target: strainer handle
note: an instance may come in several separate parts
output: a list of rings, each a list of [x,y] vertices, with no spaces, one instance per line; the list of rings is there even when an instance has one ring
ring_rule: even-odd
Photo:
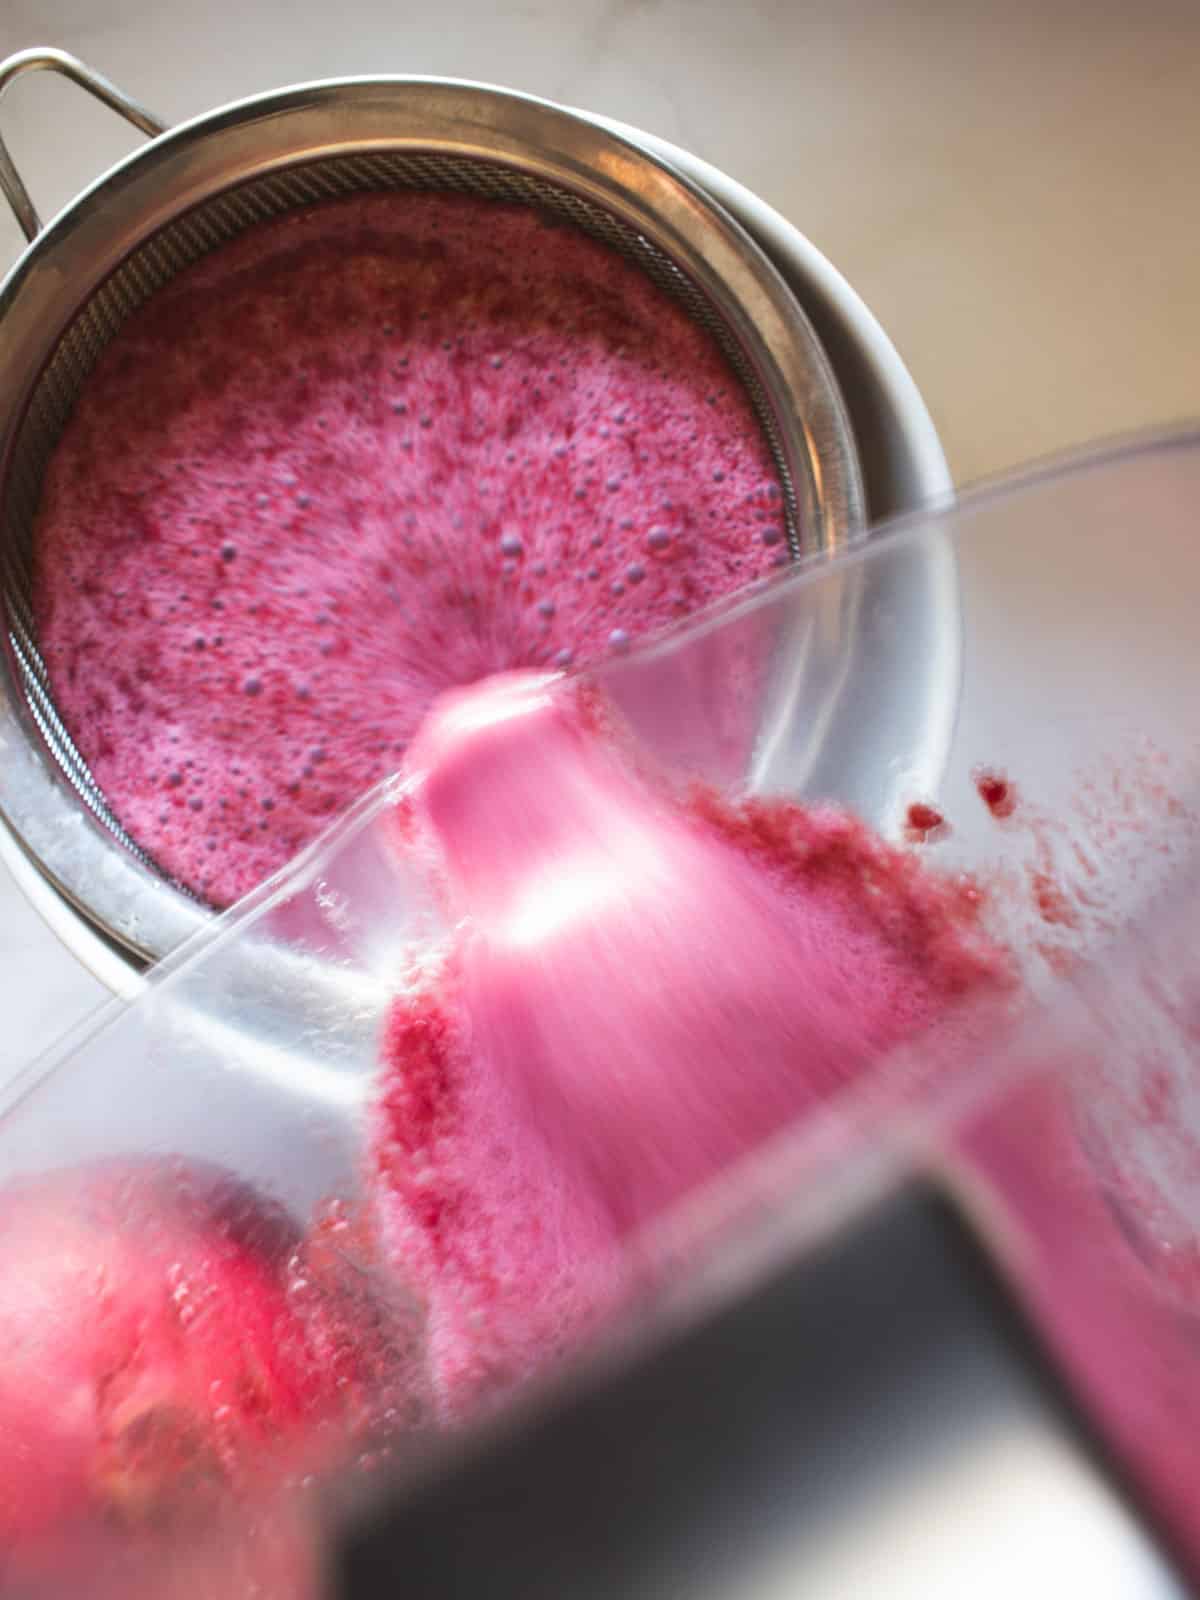
[[[86,90],[149,136],[154,137],[166,131],[166,125],[125,94],[108,80],[68,53],[54,48],[33,48],[16,53],[0,64],[0,97],[15,78],[28,71],[49,70],[58,72]],[[42,224],[28,191],[0,135],[0,189],[8,201],[27,240],[32,242],[41,230]]]

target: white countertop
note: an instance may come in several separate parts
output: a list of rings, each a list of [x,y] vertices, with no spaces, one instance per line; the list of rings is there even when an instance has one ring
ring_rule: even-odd
[[[619,117],[690,148],[746,183],[796,223],[841,269],[879,316],[926,396],[959,484],[1099,436],[1200,415],[1200,213],[1195,166],[1200,145],[1200,4],[1195,0],[1032,0],[910,0],[527,0],[523,3],[451,0],[423,9],[383,0],[0,0],[0,53],[51,43],[80,55],[170,122],[287,82],[352,73],[423,72],[485,79]],[[64,82],[39,74],[13,84],[0,113],[4,136],[45,216],[135,143],[127,128]],[[0,879],[1,1079],[103,997],[5,879]],[[0,217],[0,268],[16,257],[21,236],[9,216]]]

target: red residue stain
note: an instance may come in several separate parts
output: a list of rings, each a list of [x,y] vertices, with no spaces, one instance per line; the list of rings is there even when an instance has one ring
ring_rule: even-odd
[[[1141,1086],[1141,1116],[1144,1124],[1150,1126],[1165,1124],[1170,1126],[1175,1108],[1175,1086],[1170,1074],[1164,1069],[1159,1068],[1148,1072]]]
[[[414,847],[416,832],[415,814],[411,794],[405,792],[399,794],[383,816],[383,826],[385,837],[390,837],[392,843],[405,853]]]
[[[1034,948],[1049,968],[1056,976],[1063,977],[1070,975],[1076,964],[1076,957],[1072,951],[1062,946],[1053,945],[1040,941],[1035,943]]]
[[[932,806],[923,802],[915,802],[909,806],[906,814],[905,837],[910,843],[924,843],[936,838],[942,838],[951,830],[942,813]]]
[[[1043,922],[1052,925],[1073,929],[1078,927],[1079,918],[1076,908],[1070,903],[1064,890],[1047,872],[1032,870],[1030,874],[1030,886],[1036,908]]]
[[[1086,853],[1078,843],[1073,843],[1072,848],[1076,861],[1083,872],[1090,878],[1095,878],[1099,872],[1099,868],[1095,860]]]
[[[1015,785],[1003,775],[991,769],[980,768],[973,774],[975,785],[978,793],[994,817],[1002,820],[1012,816],[1017,804],[1017,791]]]

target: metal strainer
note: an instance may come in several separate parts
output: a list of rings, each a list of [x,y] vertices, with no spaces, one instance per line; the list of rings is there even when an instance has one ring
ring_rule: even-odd
[[[33,527],[46,466],[95,360],[129,315],[184,267],[258,222],[316,201],[363,191],[406,189],[457,191],[534,205],[613,247],[633,261],[715,338],[745,390],[779,470],[792,555],[835,549],[864,524],[865,511],[856,450],[836,380],[808,320],[778,273],[741,227],[703,190],[637,145],[542,100],[464,82],[416,78],[351,79],[301,86],[246,100],[166,132],[161,123],[75,59],[55,50],[26,51],[0,66],[0,91],[21,72],[46,67],[66,74],[154,137],[152,143],[102,177],[44,230],[14,165],[0,142],[0,182],[31,244],[0,289],[0,575],[8,634],[0,692],[0,810],[23,847],[43,872],[103,933],[137,958],[157,960],[213,914],[159,871],[114,815],[55,709],[30,606]]]

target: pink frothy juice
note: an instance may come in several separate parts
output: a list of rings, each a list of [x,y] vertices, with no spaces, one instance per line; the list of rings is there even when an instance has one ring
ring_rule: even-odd
[[[528,209],[459,196],[388,194],[329,203],[257,227],[183,273],[130,320],[102,356],[51,462],[36,531],[34,608],[54,694],[67,726],[121,822],[164,870],[217,904],[228,904],[282,864],[355,796],[397,767],[423,713],[437,692],[513,666],[563,666],[596,658],[764,574],[787,558],[781,493],[753,413],[715,346],[666,295],[615,252]]]
[[[409,849],[430,852],[455,933],[436,959],[423,958],[389,1017],[376,1128],[376,1185],[388,1248],[424,1296],[434,1383],[445,1414],[458,1417],[551,1365],[602,1326],[633,1286],[639,1235],[686,1196],[782,1128],[828,1104],[900,1043],[939,1032],[945,1058],[964,1001],[1009,994],[1013,971],[979,926],[979,899],[960,878],[941,878],[843,813],[758,801],[734,805],[707,792],[681,797],[640,763],[582,689],[522,673],[441,700],[410,754],[418,780]]]

